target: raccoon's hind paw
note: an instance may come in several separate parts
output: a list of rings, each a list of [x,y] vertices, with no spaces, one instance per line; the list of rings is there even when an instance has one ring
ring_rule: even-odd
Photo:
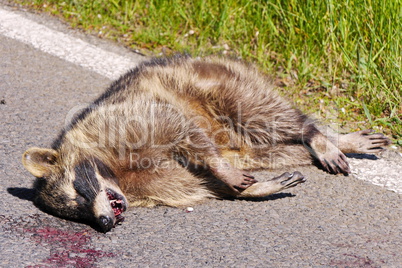
[[[373,130],[363,130],[344,135],[340,137],[340,147],[343,152],[348,153],[376,153],[385,150],[384,146],[385,147],[391,144],[391,141],[384,134],[380,133],[373,133]]]
[[[317,159],[323,168],[330,173],[335,174],[343,173],[345,175],[349,174],[351,171],[346,157],[341,150],[320,133],[313,136],[311,143],[311,147],[313,156]]]
[[[346,156],[341,152],[339,150],[335,151],[329,151],[317,158],[324,169],[325,170],[332,174],[338,174],[343,173],[341,174],[347,175],[351,172]]]

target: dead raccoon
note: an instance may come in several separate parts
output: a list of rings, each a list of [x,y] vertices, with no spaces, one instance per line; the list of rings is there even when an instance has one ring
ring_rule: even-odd
[[[285,101],[273,90],[270,81],[253,67],[239,62],[216,58],[195,59],[185,56],[155,59],[143,63],[114,82],[107,91],[77,116],[63,131],[50,149],[31,148],[24,153],[22,161],[27,170],[37,177],[34,187],[37,191],[35,203],[44,210],[64,218],[96,222],[105,233],[124,219],[121,214],[129,206],[187,206],[211,197],[259,197],[269,195],[306,181],[300,172],[285,173],[266,182],[259,182],[245,170],[311,164],[314,160],[328,172],[348,174],[350,170],[344,153],[376,153],[390,142],[383,134],[373,134],[367,130],[340,136],[331,140],[319,131],[313,121]]]

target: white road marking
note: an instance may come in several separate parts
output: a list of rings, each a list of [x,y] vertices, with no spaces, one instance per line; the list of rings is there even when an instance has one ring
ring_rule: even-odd
[[[114,80],[137,64],[125,57],[106,51],[88,43],[58,31],[53,30],[41,24],[35,22],[15,13],[0,8],[0,34],[33,46],[35,48],[91,70],[101,75]]]
[[[351,167],[352,174],[355,178],[369,182],[375,185],[380,186],[397,193],[402,194],[402,182],[401,178],[402,166],[402,156],[396,156],[395,160],[386,159],[388,160],[382,159],[371,160],[367,159],[357,159],[349,158],[348,160]]]
[[[81,66],[113,80],[117,78],[133,67],[139,63],[111,52],[106,51],[88,43],[58,31],[53,30],[41,24],[35,22],[15,13],[0,8],[0,34],[27,44],[72,63],[77,64]],[[382,168],[373,170],[367,166],[367,161],[373,161],[371,160],[350,159],[352,169],[352,173],[356,178],[364,180],[396,192],[402,194],[402,182],[400,178],[402,171],[400,160],[392,161],[388,162],[381,159],[376,161],[375,166],[382,165]]]

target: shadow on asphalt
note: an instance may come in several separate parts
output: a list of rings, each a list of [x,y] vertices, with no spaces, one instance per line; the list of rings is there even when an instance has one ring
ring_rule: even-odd
[[[346,155],[348,158],[361,159],[373,160],[377,160],[379,159],[376,155],[370,154],[357,154],[349,153],[351,154],[346,154]]]
[[[277,194],[272,194],[264,197],[250,198],[239,198],[240,200],[244,200],[254,202],[262,202],[275,200],[292,197],[295,197],[296,195],[289,193],[275,193]]]
[[[11,188],[7,188],[8,193],[23,200],[27,200],[32,202],[34,199],[35,193],[35,189],[24,188],[18,187],[9,187]]]

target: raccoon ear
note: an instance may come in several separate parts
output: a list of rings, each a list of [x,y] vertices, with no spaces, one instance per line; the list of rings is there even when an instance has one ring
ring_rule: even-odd
[[[54,169],[55,162],[58,154],[55,150],[42,148],[38,148],[34,147],[29,149],[23,154],[22,158],[22,162],[25,168],[34,176],[39,178],[43,177],[47,177],[51,174]]]

